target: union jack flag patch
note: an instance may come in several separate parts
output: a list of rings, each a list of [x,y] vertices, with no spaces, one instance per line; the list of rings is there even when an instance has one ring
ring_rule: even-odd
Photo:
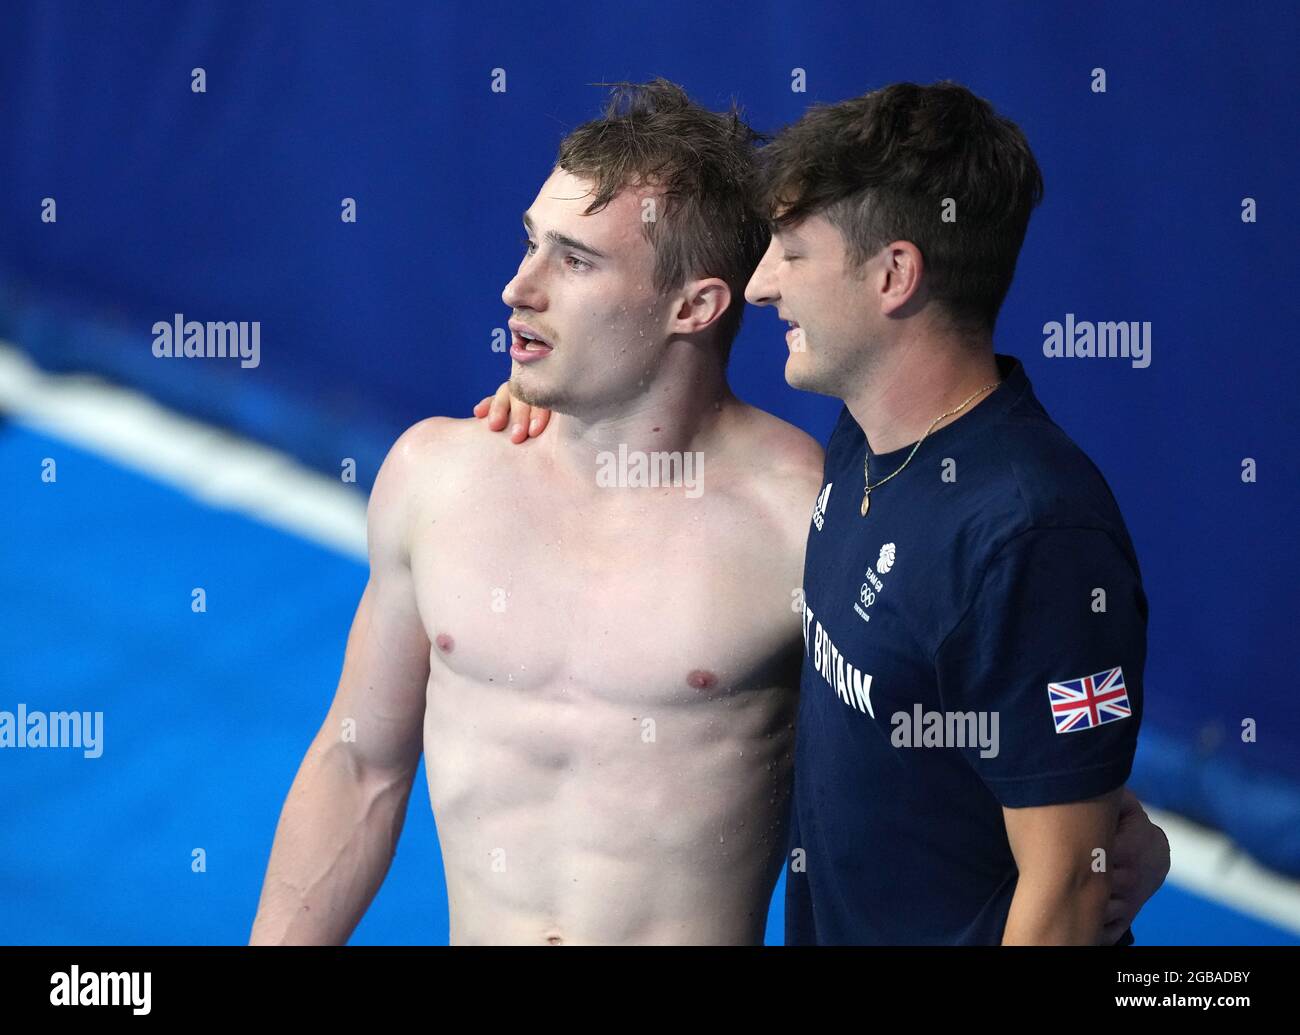
[[[1131,707],[1121,668],[1117,667],[1096,674],[1048,685],[1052,714],[1058,734],[1086,729],[1127,718],[1131,715]]]

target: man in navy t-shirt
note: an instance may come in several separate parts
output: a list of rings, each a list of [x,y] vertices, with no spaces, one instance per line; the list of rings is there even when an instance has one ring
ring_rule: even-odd
[[[1113,878],[1109,859],[1122,786],[1130,771],[1141,714],[1147,611],[1137,560],[1115,500],[1097,468],[1043,411],[1018,360],[993,353],[992,330],[1043,183],[1021,130],[959,85],[902,83],[838,105],[814,107],[762,152],[758,202],[772,217],[773,241],[745,291],[751,303],[774,305],[789,323],[787,381],[846,402],[828,447],[823,485],[812,511],[804,574],[804,660],[798,717],[786,912],[787,944],[1094,944],[1119,937],[1105,922]]]
[[[823,488],[810,527],[805,563],[804,664],[798,722],[792,843],[806,852],[805,864],[787,874],[788,943],[998,943],[1003,935],[1017,882],[1017,853],[1009,842],[1003,811],[1091,799],[1123,785],[1130,771],[1140,714],[1147,610],[1136,559],[1119,511],[1100,473],[1042,410],[1018,360],[999,356],[1002,383],[978,407],[929,436],[912,462],[873,498],[867,519],[860,514],[863,465],[888,473],[903,463],[910,449],[866,456],[867,442],[846,407],[828,446]],[[1086,894],[1093,848],[1104,843],[1105,822],[1077,843]],[[1060,865],[1069,855],[1041,845],[1047,865]]]

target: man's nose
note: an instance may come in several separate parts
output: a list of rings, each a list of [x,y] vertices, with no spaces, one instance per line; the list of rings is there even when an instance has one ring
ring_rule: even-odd
[[[504,288],[501,296],[504,303],[512,309],[531,309],[539,312],[545,309],[544,295],[536,277],[529,269],[526,259],[515,275]]]
[[[745,300],[757,306],[771,305],[779,301],[779,293],[776,287],[774,276],[775,261],[774,254],[775,244],[771,243],[751,277],[745,289]]]

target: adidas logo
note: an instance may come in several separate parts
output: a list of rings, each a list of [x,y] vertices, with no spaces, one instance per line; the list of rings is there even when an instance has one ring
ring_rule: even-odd
[[[827,483],[818,497],[813,508],[812,520],[813,524],[818,531],[822,530],[825,520],[825,516],[832,485],[834,483]]]

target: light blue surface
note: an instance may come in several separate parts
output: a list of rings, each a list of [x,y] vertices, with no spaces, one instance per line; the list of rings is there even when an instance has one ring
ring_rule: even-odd
[[[62,443],[9,425],[0,430],[0,468],[7,497],[0,512],[5,548],[0,587],[7,617],[0,632],[0,708],[104,712],[103,756],[91,759],[72,749],[0,750],[0,943],[241,943],[248,936],[280,807],[306,747],[325,714],[338,679],[347,630],[366,577],[363,565],[233,513],[198,504],[185,495]],[[447,921],[439,856],[422,771],[412,796],[411,819],[387,882],[353,940],[359,942],[446,943]],[[42,483],[39,472],[46,456],[57,461],[57,482]],[[207,613],[190,610],[194,587],[206,589]],[[206,872],[191,871],[194,849],[206,852]]]

